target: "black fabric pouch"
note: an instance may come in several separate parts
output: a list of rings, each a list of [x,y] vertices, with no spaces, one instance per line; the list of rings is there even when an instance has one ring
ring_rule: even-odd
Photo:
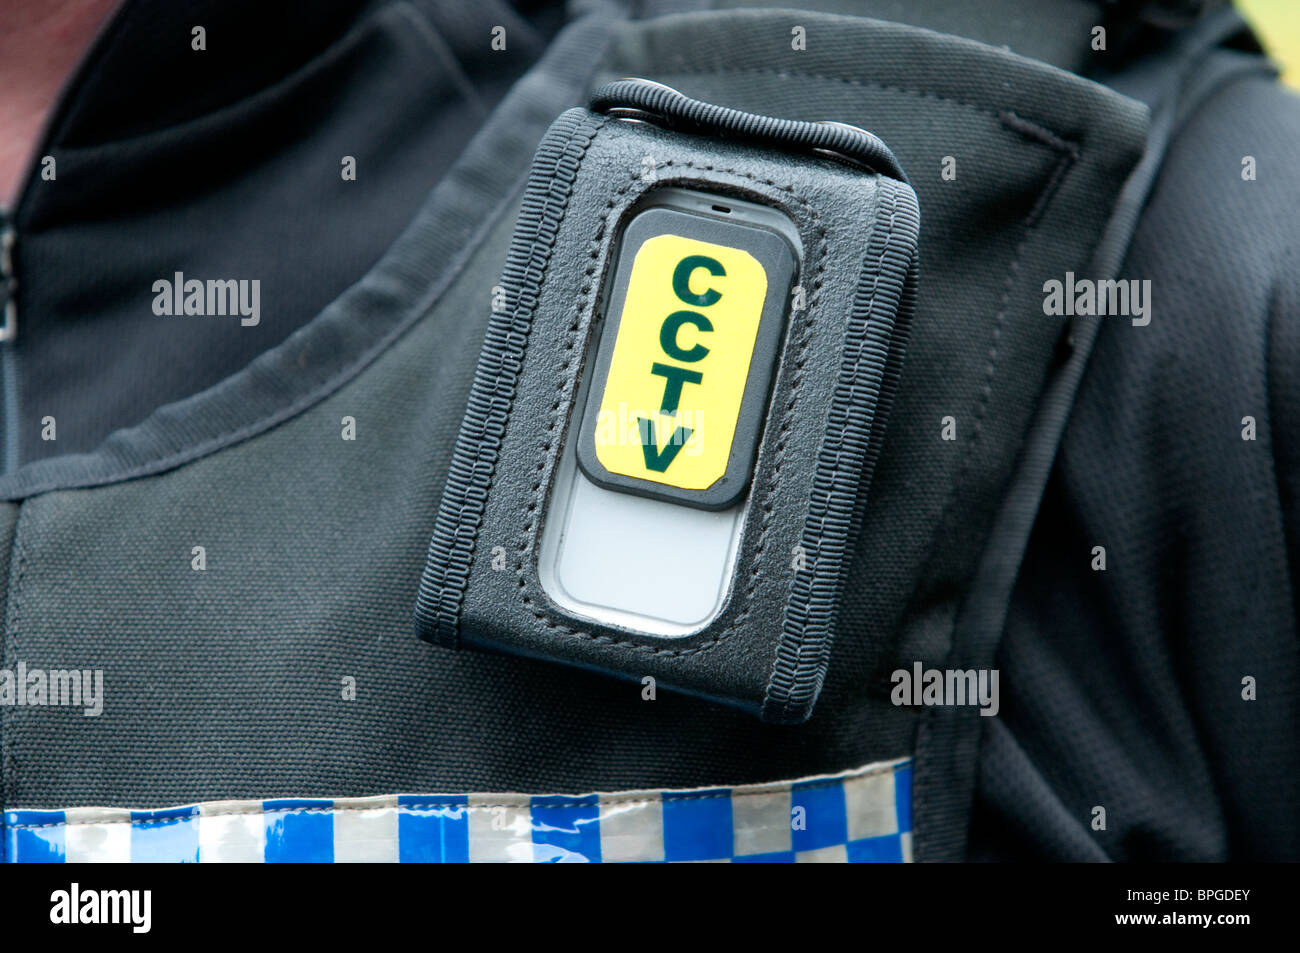
[[[887,147],[868,132],[839,124],[785,121],[705,104],[645,81],[619,81],[596,92],[591,109],[571,109],[556,120],[537,150],[445,488],[417,599],[416,630],[424,640],[450,647],[473,645],[549,659],[639,681],[649,695],[660,686],[742,707],[774,723],[807,720],[823,683],[853,541],[869,512],[869,488],[901,366],[916,287],[919,214],[915,195]],[[698,367],[720,367],[731,328],[705,318],[725,281],[728,295],[763,300],[747,374],[726,372],[746,383],[723,476],[709,488],[682,489],[640,477],[625,479],[596,463],[596,412],[606,413],[620,359],[678,368],[677,394],[697,395]],[[641,215],[654,207],[696,223],[673,238],[687,250],[735,244],[790,249],[790,272],[767,265],[767,281],[742,279],[734,265],[683,266],[672,322],[636,338],[633,311],[656,306],[637,279],[645,248]],[[609,431],[636,444],[629,459],[689,461],[692,443],[673,449],[650,424],[634,410]],[[653,342],[671,357],[716,352],[715,365],[672,364]],[[695,622],[685,604],[717,596]]]

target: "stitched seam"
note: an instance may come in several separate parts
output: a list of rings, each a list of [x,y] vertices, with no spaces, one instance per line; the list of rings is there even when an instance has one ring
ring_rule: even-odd
[[[508,309],[493,313],[475,372],[475,381],[461,425],[416,598],[417,629],[435,641],[458,646],[463,602],[479,543],[481,525],[501,463],[501,453],[514,412],[519,381],[536,318],[536,310],[549,272],[558,226],[562,220],[590,144],[605,121],[602,117],[577,117],[567,111],[552,127],[540,145],[525,189],[524,202],[501,280],[508,291]]]
[[[1047,146],[1055,151],[1077,158],[1081,155],[1078,143],[1065,139],[1039,123],[1023,118],[1013,111],[1005,110],[997,114],[1000,124],[1032,140]]]
[[[1025,233],[1016,247],[1009,265],[995,320],[987,367],[976,410],[970,440],[966,443],[956,477],[948,492],[935,525],[941,530],[949,515],[958,493],[966,481],[990,401],[998,362],[1001,336],[1005,327],[1011,294],[1014,289],[1022,256],[1045,204],[1045,198],[1055,191],[1072,165],[1082,155],[1078,145],[1056,136],[1044,127],[1011,113],[1005,113],[998,118],[1006,127],[1061,153],[1062,157],[1022,224]],[[927,565],[933,560],[938,537],[930,545],[926,560]]]
[[[124,818],[100,820],[77,820],[58,822],[0,824],[0,828],[33,830],[60,827],[93,826],[130,824],[138,828],[164,826],[194,819],[233,816],[263,817],[290,814],[321,814],[360,813],[378,810],[414,810],[440,807],[479,810],[502,808],[526,808],[530,810],[567,809],[579,807],[632,806],[674,801],[709,800],[724,798],[736,799],[763,796],[795,790],[793,786],[747,791],[728,790],[677,795],[669,791],[657,796],[632,795],[627,797],[603,798],[597,801],[580,800],[534,805],[526,800],[515,802],[466,802],[455,797],[421,799],[413,803],[368,806],[287,808],[235,810],[207,813],[197,812],[187,816],[156,820],[140,821]],[[798,791],[816,790],[845,784],[852,781],[896,773],[909,762],[888,764],[862,772],[798,785]],[[529,799],[538,795],[520,794],[521,798]]]
[[[1062,138],[1040,124],[1027,120],[1011,111],[1005,111],[999,114],[999,121],[1007,128],[1033,141],[1051,148],[1060,155],[1058,161],[1025,220],[1025,227],[1035,228],[1069,169],[1080,158],[1081,150],[1078,143]]]
[[[899,328],[892,319],[884,342],[873,341],[872,333],[880,321],[876,311],[877,302],[890,296],[888,286],[882,291],[882,281],[899,279],[898,298],[891,309],[900,321],[906,304],[908,282],[914,281],[915,245],[899,276],[888,271],[901,218],[911,217],[910,232],[915,237],[917,211],[913,203],[910,217],[896,190],[883,186],[866,252],[878,262],[864,285],[860,275],[847,328],[844,348],[854,356],[850,374],[843,363],[836,369],[836,380],[818,453],[810,506],[799,541],[811,555],[805,568],[795,574],[784,614],[783,631],[762,703],[765,714],[774,706],[786,712],[816,696],[833,638],[838,605],[852,553],[852,534],[860,530],[864,485],[873,478],[876,462],[870,450],[882,424],[877,415],[889,384],[889,351],[898,345]],[[846,441],[846,428],[837,430],[835,421],[863,410],[848,395],[857,394],[860,402],[865,390],[871,416],[865,434],[856,433]],[[847,463],[857,474],[847,516],[838,509],[835,476]],[[821,616],[822,595],[828,585],[833,587],[834,599]],[[875,346],[883,345],[887,351],[873,371]],[[862,457],[855,456],[854,443],[863,438]],[[860,379],[863,373],[876,376],[874,383]],[[861,311],[861,329],[855,329],[855,316]],[[836,526],[843,526],[843,538],[837,538]],[[882,233],[877,253],[875,237]],[[880,222],[882,212],[887,212],[887,221]],[[835,462],[827,467],[828,454]]]
[[[516,574],[524,605],[544,628],[573,637],[608,645],[622,645],[650,655],[685,657],[709,651],[733,635],[746,621],[751,610],[774,508],[773,500],[778,489],[789,433],[793,427],[794,411],[803,377],[806,350],[825,271],[827,247],[826,232],[815,209],[788,186],[734,168],[668,160],[660,168],[671,166],[707,171],[720,171],[782,190],[809,215],[819,240],[812,288],[791,377],[790,395],[777,438],[771,485],[762,505],[763,513],[753,557],[754,565],[745,589],[745,605],[738,617],[710,640],[689,648],[677,649],[628,637],[619,637],[573,629],[549,618],[545,609],[526,593],[525,558],[536,542],[537,515],[546,481],[538,479],[530,489],[536,494],[527,511],[528,523],[521,534]],[[557,399],[551,406],[547,434],[554,432],[569,384],[566,362],[562,367]],[[594,286],[594,281],[585,286],[566,340],[565,352],[572,351],[585,300]],[[548,438],[537,471],[544,471],[552,453],[554,441]],[[604,228],[603,223],[592,243],[591,258],[596,259]],[[629,182],[616,195],[623,195],[632,186]],[[615,202],[611,199],[605,210],[613,209]],[[594,264],[587,272],[588,277],[594,273]],[[634,183],[639,177],[638,172],[632,175]]]
[[[969,470],[975,447],[979,440],[991,397],[1000,349],[1000,340],[1005,327],[1011,295],[1019,272],[1020,262],[1030,237],[1027,233],[1017,245],[1010,262],[996,316],[986,372],[977,407],[970,440],[966,446],[957,479],[949,492],[937,524],[941,527],[949,512],[958,490],[964,483]],[[1012,113],[999,115],[999,120],[1008,128],[1063,154],[1022,225],[1027,231],[1033,228],[1046,203],[1062,179],[1065,171],[1079,156],[1078,149],[1040,125],[1030,122]]]
[[[947,519],[958,492],[963,486],[970,471],[971,462],[982,431],[982,427],[991,396],[998,363],[1000,340],[1005,325],[1010,298],[1019,270],[1021,257],[1028,243],[1029,236],[1025,235],[1018,243],[1008,268],[995,320],[992,339],[989,346],[987,366],[977,405],[970,439],[966,444],[956,478],[946,495],[945,502],[935,523],[936,528],[941,530]],[[931,543],[927,563],[934,558],[935,544]]]
[[[29,508],[20,501],[13,531],[12,558],[14,562],[11,566],[7,618],[3,634],[3,645],[0,651],[0,666],[9,658],[11,649],[16,653],[17,641],[17,629],[21,616],[22,589],[28,564],[26,546],[22,532],[24,520]],[[7,803],[13,794],[10,787],[17,775],[13,751],[14,715],[12,711],[4,713],[9,730],[0,732],[0,802]]]

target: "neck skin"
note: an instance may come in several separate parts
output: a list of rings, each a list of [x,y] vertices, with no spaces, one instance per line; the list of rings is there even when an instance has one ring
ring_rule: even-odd
[[[22,179],[47,117],[56,102],[60,89],[103,23],[113,11],[118,0],[5,0],[4,25],[0,32],[0,204],[15,205],[24,184]]]

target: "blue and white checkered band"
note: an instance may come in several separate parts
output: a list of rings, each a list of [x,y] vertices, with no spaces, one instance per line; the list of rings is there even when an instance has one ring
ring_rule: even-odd
[[[358,798],[224,801],[153,810],[88,807],[62,810],[16,810],[4,812],[0,843],[8,862],[346,862],[353,861],[440,862],[793,861],[894,862],[911,860],[911,760],[902,759],[829,776],[728,788],[565,795],[474,794],[458,795],[395,795]]]

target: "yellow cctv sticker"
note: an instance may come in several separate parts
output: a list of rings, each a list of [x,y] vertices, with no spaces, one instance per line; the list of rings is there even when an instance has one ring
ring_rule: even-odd
[[[631,255],[630,267],[621,259],[614,296],[587,405],[578,457],[588,475],[606,486],[712,508],[732,503],[748,482],[767,397],[779,328],[764,328],[764,322],[781,323],[794,260],[786,242],[770,230],[658,208],[635,219],[625,233],[623,256]],[[778,268],[776,288],[769,270]]]

